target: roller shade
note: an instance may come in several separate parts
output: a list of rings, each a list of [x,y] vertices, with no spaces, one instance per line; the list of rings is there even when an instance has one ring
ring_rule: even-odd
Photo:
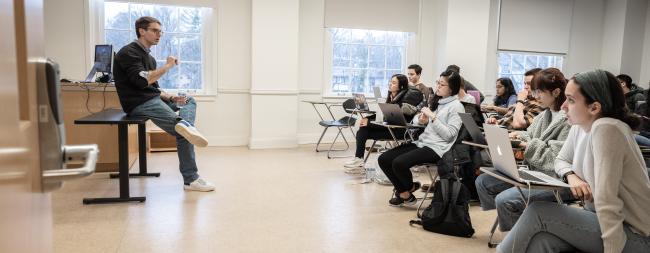
[[[504,50],[557,53],[565,54],[569,51],[570,32],[572,16],[573,0],[502,0],[500,15],[498,49]]]
[[[373,30],[395,31],[410,32],[416,33],[418,31],[419,19],[419,0],[325,0],[325,28],[349,28]]]

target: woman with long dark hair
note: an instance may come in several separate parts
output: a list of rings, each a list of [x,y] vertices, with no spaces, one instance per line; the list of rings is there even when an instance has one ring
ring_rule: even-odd
[[[370,124],[368,123],[375,118],[375,114],[370,117],[364,118],[361,120],[359,129],[356,134],[356,148],[355,157],[349,161],[345,162],[344,166],[347,173],[355,173],[362,172],[366,142],[370,139],[382,139],[391,138],[391,134],[386,127]],[[387,96],[386,103],[396,104],[402,107],[405,103],[415,107],[421,102],[422,94],[418,89],[409,87],[408,78],[402,74],[396,74],[391,77],[391,79]],[[404,129],[394,129],[395,137],[400,138],[404,136]],[[405,118],[410,121],[414,115],[406,113],[404,113]]]
[[[641,121],[627,109],[621,86],[615,76],[604,70],[596,70],[578,74],[570,80],[565,91],[567,99],[562,106],[572,127],[568,137],[556,160],[555,171],[557,175],[561,175],[570,186],[574,197],[585,201],[584,209],[577,208],[550,202],[535,202],[527,207],[519,220],[498,247],[497,252],[650,252],[650,182],[647,169],[639,148],[634,139],[632,131]]]
[[[495,96],[493,105],[483,105],[482,108],[485,111],[492,111],[496,112],[500,115],[505,115],[508,111],[509,107],[516,105],[517,97],[516,91],[514,85],[511,79],[506,77],[501,78],[497,79],[495,87],[496,91],[496,96]]]

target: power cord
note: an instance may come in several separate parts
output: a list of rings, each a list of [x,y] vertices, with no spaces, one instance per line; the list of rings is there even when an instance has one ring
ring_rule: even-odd
[[[106,109],[106,89],[108,85],[108,83],[104,83],[102,86],[104,87],[92,87],[87,85],[87,84],[82,83],[78,85],[80,88],[85,90],[86,92],[85,105],[86,109],[90,114],[94,114],[102,111]],[[102,107],[99,111],[93,112],[90,108],[89,104],[90,96],[90,91],[99,89],[101,88],[102,90]]]

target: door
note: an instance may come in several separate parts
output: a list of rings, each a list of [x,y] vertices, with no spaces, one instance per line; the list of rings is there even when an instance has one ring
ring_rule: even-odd
[[[33,31],[24,20],[26,9],[39,9],[39,2],[21,2],[17,0],[0,0],[0,32],[3,38],[0,42],[0,104],[0,114],[2,118],[0,124],[0,252],[51,252],[51,208],[49,194],[41,193],[38,137],[37,122],[34,117],[36,105],[35,86],[36,78],[33,65],[27,62],[30,56],[38,54],[43,55],[43,51],[37,50],[39,42],[35,40],[31,45],[26,42],[31,35],[27,29]]]
[[[58,95],[58,66],[54,62],[46,60],[44,55],[43,0],[0,0],[0,76],[0,252],[52,252],[52,221],[51,198],[48,192],[57,189],[62,185],[62,181],[86,176],[93,173],[97,156],[96,145],[67,147],[63,145],[64,135]],[[84,167],[76,169],[65,169],[64,160],[84,160]]]

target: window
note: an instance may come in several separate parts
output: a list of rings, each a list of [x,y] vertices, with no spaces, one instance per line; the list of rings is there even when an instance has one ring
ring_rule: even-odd
[[[498,77],[507,77],[511,78],[517,90],[521,90],[524,85],[524,73],[528,70],[535,68],[545,68],[554,67],[562,70],[564,55],[550,54],[532,53],[522,52],[500,51],[498,54]]]
[[[156,60],[159,67],[165,64],[167,56],[176,56],[180,62],[178,66],[173,68],[159,80],[160,87],[167,90],[185,89],[195,91],[204,90],[204,72],[206,68],[204,58],[205,50],[203,46],[203,22],[206,8],[188,7],[152,4],[147,4],[105,1],[104,6],[104,39],[106,44],[112,44],[115,51],[119,51],[123,47],[136,39],[134,24],[139,17],[150,16],[157,18],[162,24],[163,35],[158,45],[151,47],[151,54]]]
[[[406,46],[409,33],[401,32],[379,31],[369,30],[334,28],[330,28],[332,49],[331,54],[331,76],[329,88],[329,93],[339,95],[349,95],[349,93],[360,93],[371,94],[376,85],[384,91],[388,89],[388,83],[391,76],[397,73],[404,73],[406,58]]]

